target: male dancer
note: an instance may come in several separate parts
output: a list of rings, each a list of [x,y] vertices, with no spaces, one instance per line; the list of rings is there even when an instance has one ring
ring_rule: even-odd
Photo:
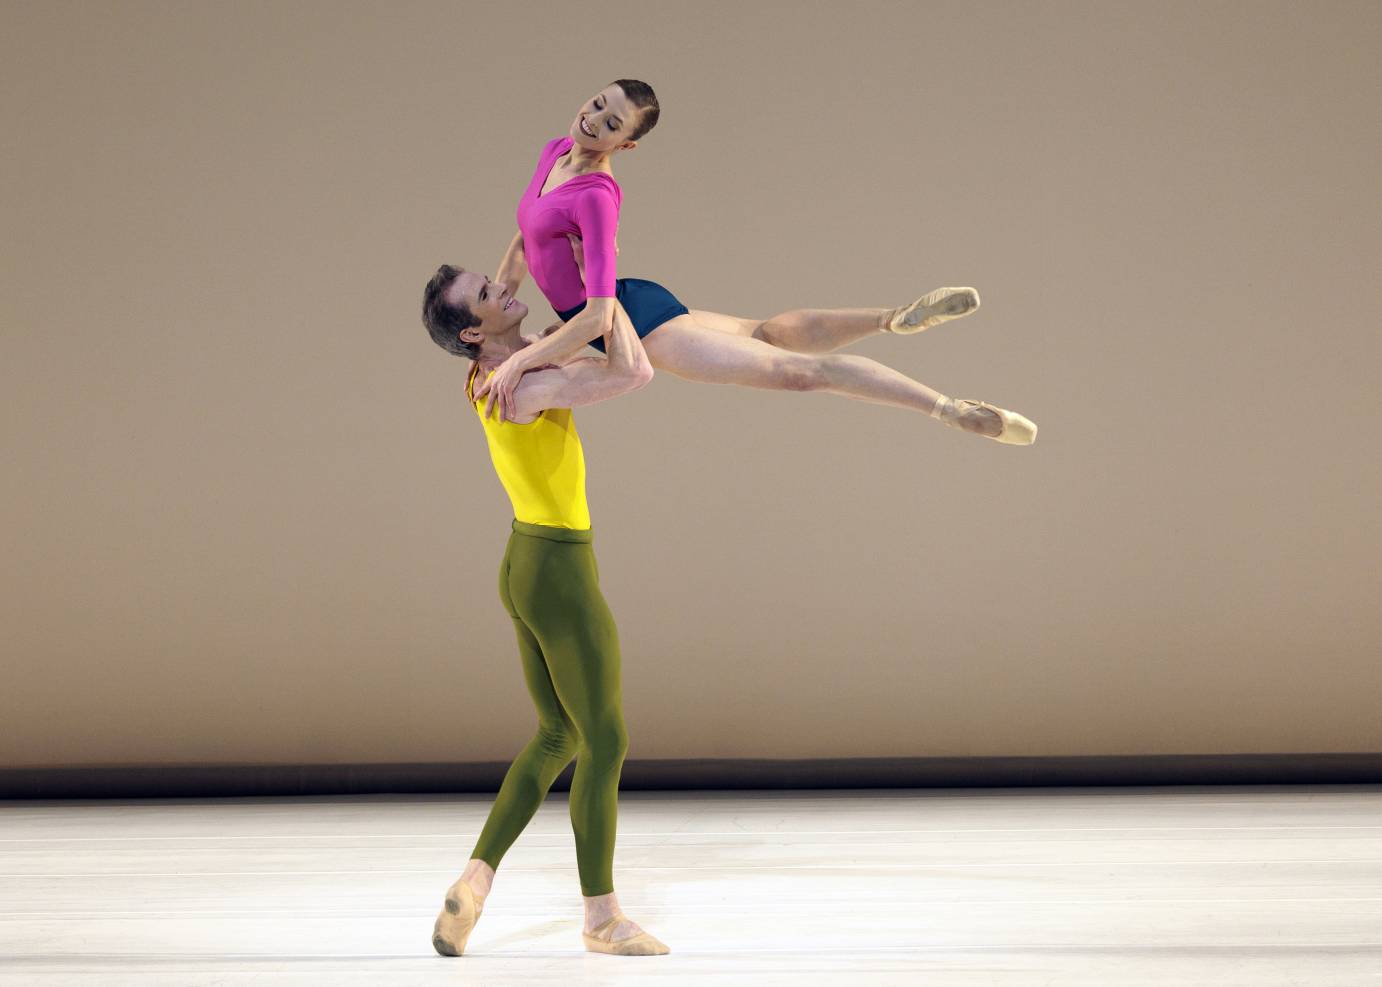
[[[448,352],[473,359],[466,392],[483,425],[493,464],[513,506],[514,521],[499,576],[500,598],[515,625],[525,680],[538,712],[537,733],[511,764],[463,874],[449,889],[433,930],[433,947],[444,956],[460,955],[481,912],[501,858],[534,815],[559,773],[577,757],[569,802],[585,911],[583,939],[587,950],[620,955],[661,955],[671,950],[622,914],[613,890],[612,869],[619,778],[628,742],[621,706],[620,655],[615,622],[599,588],[585,488],[585,463],[570,409],[631,392],[650,382],[654,371],[626,313],[618,306],[604,358],[580,358],[526,372],[514,389],[511,421],[485,416],[472,391],[478,372],[492,373],[506,358],[533,342],[518,333],[527,307],[485,276],[443,264],[426,287],[422,319],[433,340]]]

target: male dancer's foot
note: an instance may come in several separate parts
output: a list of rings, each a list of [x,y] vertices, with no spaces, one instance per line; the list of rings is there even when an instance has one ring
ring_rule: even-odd
[[[458,956],[462,954],[471,932],[483,909],[484,900],[489,894],[495,872],[486,862],[471,858],[462,876],[447,891],[443,908],[434,924],[432,941],[437,953],[447,956]]]
[[[663,955],[671,952],[668,947],[627,917],[620,909],[615,894],[611,893],[605,895],[585,897],[585,919],[583,927],[583,939],[587,950],[620,955]]]
[[[936,326],[943,322],[969,314],[976,310],[980,304],[978,292],[973,287],[943,287],[926,294],[909,305],[893,310],[884,323],[884,331],[900,334],[911,334]]]
[[[942,397],[936,404],[930,414],[946,425],[986,436],[1006,444],[1029,445],[1035,442],[1038,428],[1035,423],[1018,413],[1006,410],[982,401]]]

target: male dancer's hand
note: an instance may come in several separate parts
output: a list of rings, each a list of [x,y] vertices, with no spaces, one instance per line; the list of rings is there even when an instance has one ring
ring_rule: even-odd
[[[522,375],[528,368],[523,359],[523,354],[521,350],[507,357],[493,373],[474,390],[475,398],[487,397],[483,415],[488,419],[497,405],[499,422],[511,420],[513,404],[513,391]]]
[[[538,366],[528,366],[515,363],[522,350],[504,361],[492,376],[488,378],[472,390],[476,400],[489,395],[484,411],[485,417],[489,418],[496,403],[500,406],[500,421],[507,420],[513,406],[513,391],[522,375],[530,370],[539,370],[551,368],[560,368],[559,364],[549,362]],[[503,383],[509,381],[509,372],[512,372],[512,380],[506,393],[500,393],[495,390],[495,384],[503,375]],[[555,322],[544,329],[537,338],[543,338],[561,328],[564,323]],[[523,337],[531,343],[533,338]]]

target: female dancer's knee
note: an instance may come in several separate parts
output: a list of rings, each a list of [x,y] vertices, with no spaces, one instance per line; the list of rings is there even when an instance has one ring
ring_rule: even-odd
[[[782,389],[797,391],[812,391],[824,388],[828,383],[828,374],[826,361],[835,357],[803,354],[796,354],[777,358],[773,361],[773,374]]]

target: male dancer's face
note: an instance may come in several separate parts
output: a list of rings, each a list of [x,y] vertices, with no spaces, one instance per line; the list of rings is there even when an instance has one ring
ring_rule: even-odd
[[[615,148],[632,149],[637,143],[627,139],[627,135],[635,130],[641,110],[630,103],[619,85],[611,84],[586,102],[579,111],[568,133],[576,144],[593,151],[609,151]],[[592,132],[587,134],[586,127]]]
[[[517,328],[528,312],[528,306],[509,294],[505,286],[491,281],[487,276],[474,272],[466,271],[459,274],[443,294],[449,304],[465,303],[474,315],[482,320],[479,326],[464,330],[459,335],[464,342],[482,342],[485,337],[499,335]]]

